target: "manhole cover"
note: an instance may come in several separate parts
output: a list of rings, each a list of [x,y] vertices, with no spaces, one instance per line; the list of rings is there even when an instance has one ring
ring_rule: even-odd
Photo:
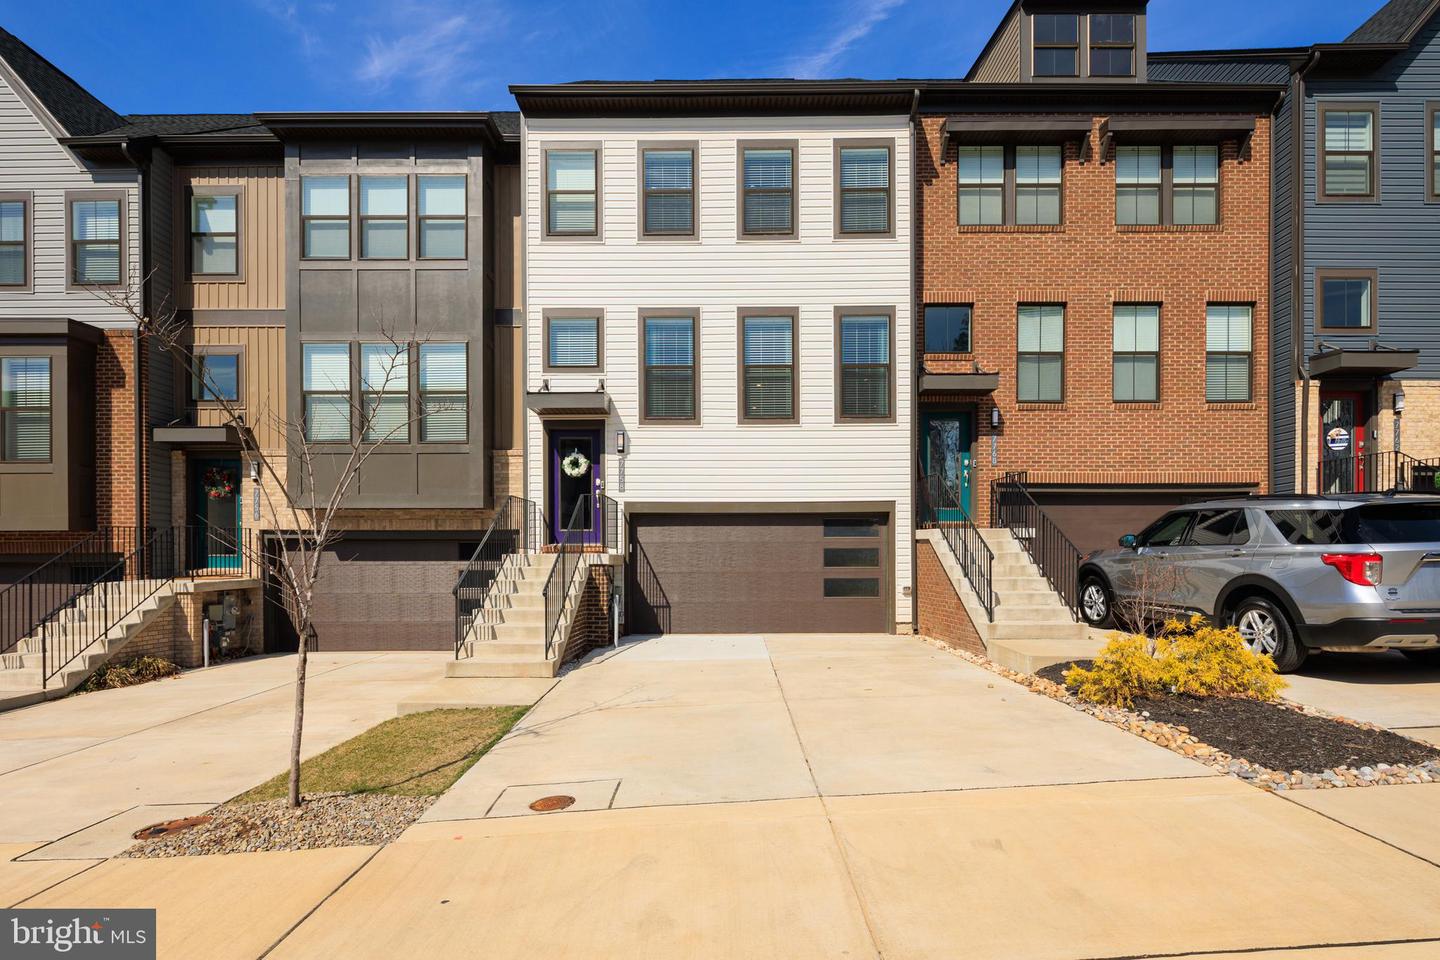
[[[141,840],[154,839],[202,825],[211,821],[212,817],[208,816],[196,816],[157,823],[143,828],[133,834],[134,839]]]
[[[535,812],[551,812],[563,810],[573,805],[576,801],[573,796],[561,795],[555,795],[542,798],[531,803],[528,808]]]

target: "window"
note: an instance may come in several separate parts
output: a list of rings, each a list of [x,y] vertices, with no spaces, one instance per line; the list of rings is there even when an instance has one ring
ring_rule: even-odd
[[[69,204],[71,224],[71,278],[75,285],[113,286],[122,283],[124,275],[121,242],[122,201],[118,198],[71,199]]]
[[[1060,146],[1020,146],[1015,148],[1015,223],[1025,225],[1043,224],[1053,225],[1061,223],[1061,185],[1062,155]]]
[[[644,236],[690,237],[695,235],[694,149],[690,147],[642,149],[643,186],[642,209]]]
[[[1189,546],[1212,546],[1243,545],[1249,543],[1249,530],[1244,509],[1198,511],[1194,524],[1185,542]]]
[[[240,397],[240,374],[241,362],[239,350],[216,350],[200,347],[194,353],[194,375],[192,385],[192,399],[201,402],[238,401]]]
[[[1433,200],[1440,199],[1440,104],[1428,103],[1426,109],[1426,135],[1427,141],[1426,156],[1426,187],[1427,199]]]
[[[598,236],[598,152],[594,149],[557,149],[546,151],[546,232],[553,236]]]
[[[928,305],[924,309],[923,319],[926,353],[971,353],[971,335],[972,307],[968,305],[950,306]]]
[[[391,343],[360,345],[361,386],[364,422],[363,439],[367,442],[406,442],[409,438],[409,356],[407,347]]]
[[[1172,222],[1181,225],[1218,223],[1219,170],[1219,148],[1212,146],[1177,146],[1173,148]]]
[[[1158,379],[1159,353],[1159,307],[1154,305],[1115,305],[1114,310],[1113,349],[1113,399],[1117,402],[1153,402],[1159,400]]]
[[[7,462],[49,462],[51,458],[51,360],[46,357],[0,357],[0,460]]]
[[[407,259],[409,250],[408,241],[409,194],[408,179],[404,176],[361,176],[359,180],[361,257],[365,259]]]
[[[1160,147],[1118,146],[1116,150],[1116,180],[1117,184],[1116,223],[1125,225],[1161,224],[1161,211],[1162,177],[1161,173],[1162,151]]]
[[[643,420],[692,422],[697,420],[695,371],[696,367],[696,322],[693,316],[657,316],[646,316],[643,321],[644,358],[643,389]]]
[[[888,235],[891,231],[892,186],[891,175],[892,148],[888,145],[852,145],[838,144],[836,148],[838,205],[837,215],[838,233],[842,235]]]
[[[23,195],[9,194],[0,196],[0,287],[25,287],[29,285],[28,247],[29,243],[29,197]]]
[[[1248,306],[1210,305],[1207,310],[1206,399],[1210,402],[1248,402],[1251,398],[1252,308]]]
[[[600,317],[598,313],[590,316],[547,316],[546,367],[550,369],[581,368],[598,368],[601,363]]]
[[[1063,305],[1021,305],[1018,311],[1017,395],[1020,402],[1057,403],[1063,400],[1064,363],[1063,358],[1065,309]]]
[[[880,548],[851,548],[847,547],[835,548],[826,547],[823,551],[823,566],[831,568],[867,568],[880,566]]]
[[[1063,152],[1059,145],[1006,147],[1000,146],[963,146],[958,147],[959,205],[959,223],[964,226],[1013,224],[1028,225],[1056,225],[1061,223]]]
[[[1033,58],[1033,77],[1078,77],[1079,53],[1079,16],[1074,14],[1037,14],[1032,16]]]
[[[348,259],[350,255],[350,179],[344,176],[311,176],[301,178],[302,206],[302,235],[303,257],[313,259]]]
[[[1001,146],[962,146],[958,147],[959,203],[959,221],[961,225],[999,225],[1004,223],[1005,148]]]
[[[1135,72],[1135,17],[1129,14],[1092,14],[1089,19],[1090,75],[1094,77],[1132,77]]]
[[[1321,199],[1358,200],[1372,200],[1376,197],[1377,134],[1379,107],[1372,104],[1338,105],[1320,105],[1319,114],[1323,145],[1320,174]]]
[[[838,319],[839,359],[839,374],[837,378],[839,421],[889,420],[892,416],[891,316],[867,314],[842,315]]]
[[[759,236],[786,237],[794,235],[794,146],[741,146],[742,164],[741,192],[742,196],[742,236]]]
[[[351,383],[350,350],[348,343],[311,343],[302,345],[302,368],[305,435],[307,440],[327,442],[349,442],[351,438]]]
[[[1333,545],[1341,542],[1341,526],[1345,511],[1335,510],[1268,510],[1268,516],[1280,534],[1290,543],[1296,545]]]
[[[795,352],[795,318],[787,315],[742,315],[741,418],[745,420],[794,421],[796,412],[794,356]]]
[[[190,270],[192,276],[216,276],[239,277],[240,222],[240,188],[212,190],[194,188],[190,200]]]
[[[466,442],[468,435],[468,373],[466,345],[462,343],[428,343],[419,345],[420,441],[425,442]]]
[[[466,178],[462,175],[422,175],[417,177],[418,209],[418,256],[423,259],[464,259],[467,252],[466,219]]]
[[[1188,512],[1179,512],[1165,515],[1154,523],[1138,536],[1137,541],[1138,545],[1144,547],[1170,547],[1179,546],[1184,542],[1193,514]]]
[[[1373,270],[1332,270],[1320,269],[1316,271],[1317,292],[1316,301],[1318,313],[1317,325],[1320,329],[1362,334],[1375,328],[1375,293],[1379,274]]]
[[[1122,225],[1172,225],[1217,224],[1219,216],[1219,147],[1214,145],[1168,147],[1152,146],[1116,146],[1116,223]]]

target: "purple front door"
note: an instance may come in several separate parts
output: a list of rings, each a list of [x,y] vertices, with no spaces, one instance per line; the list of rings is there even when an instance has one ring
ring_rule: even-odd
[[[549,440],[550,456],[550,476],[548,509],[552,541],[557,543],[573,518],[585,543],[603,543],[603,510],[596,510],[596,499],[601,492],[601,474],[602,434],[600,430],[564,430],[551,432]]]

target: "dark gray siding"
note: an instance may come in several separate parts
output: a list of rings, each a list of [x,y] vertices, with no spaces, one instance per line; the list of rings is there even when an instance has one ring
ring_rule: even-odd
[[[147,389],[148,397],[146,496],[149,525],[159,527],[167,526],[178,519],[173,517],[171,450],[169,446],[148,443],[153,427],[170,423],[180,417],[175,382],[176,358],[154,337],[147,340]],[[146,186],[146,200],[149,205],[149,255],[150,313],[156,317],[174,306],[174,245],[168,241],[174,234],[174,163],[166,151],[156,149],[153,153]]]
[[[1304,315],[1307,352],[1313,352],[1315,319],[1314,282],[1317,267],[1376,268],[1379,277],[1378,338],[1388,345],[1421,349],[1420,366],[1405,377],[1440,379],[1440,324],[1436,320],[1436,304],[1440,302],[1440,203],[1425,202],[1426,132],[1426,101],[1440,101],[1440,25],[1439,17],[1423,28],[1409,51],[1398,56],[1374,75],[1358,79],[1312,79],[1307,85],[1305,144],[1305,214]],[[1316,202],[1316,123],[1318,103],[1348,100],[1380,102],[1380,194],[1376,203],[1321,204]],[[1326,333],[1326,342],[1364,347],[1369,336],[1345,338]]]
[[[1296,373],[1294,362],[1294,309],[1292,284],[1295,261],[1294,226],[1293,216],[1298,199],[1294,193],[1294,92],[1293,88],[1276,111],[1272,135],[1272,213],[1270,414],[1271,418],[1270,455],[1271,464],[1270,493],[1290,493],[1295,491]]]
[[[1289,68],[1285,61],[1257,61],[1249,59],[1177,61],[1151,59],[1148,64],[1148,77],[1151,82],[1231,83],[1240,84],[1284,84],[1288,82]]]

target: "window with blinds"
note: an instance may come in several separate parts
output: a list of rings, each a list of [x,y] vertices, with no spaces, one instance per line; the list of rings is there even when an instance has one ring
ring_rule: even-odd
[[[1001,146],[962,146],[958,148],[958,170],[959,224],[964,225],[1002,225],[1004,221],[1005,148]]]
[[[309,343],[302,345],[302,386],[304,397],[304,425],[306,440],[322,442],[349,442],[351,438],[351,364],[349,343]]]
[[[838,420],[864,420],[887,419],[891,417],[891,387],[892,365],[891,340],[891,318],[886,315],[841,315],[838,325],[838,350],[840,362],[838,391],[839,395]]]
[[[1017,396],[1020,402],[1057,403],[1063,400],[1064,368],[1064,325],[1065,309],[1063,305],[1021,305],[1018,310]]]
[[[600,364],[600,319],[598,314],[594,316],[553,316],[547,318],[546,366],[550,368],[597,368]]]
[[[742,234],[748,236],[786,236],[794,234],[794,148],[788,147],[742,147]]]
[[[407,259],[409,250],[408,241],[409,194],[408,178],[404,176],[361,176],[359,180],[361,257],[365,259]]]
[[[1251,398],[1253,331],[1252,307],[1248,306],[1211,304],[1207,308],[1206,343],[1206,398],[1208,402],[1248,402]]]
[[[422,175],[417,177],[418,211],[418,256],[423,259],[464,259],[467,251],[466,224],[466,177],[462,175]]]
[[[1376,131],[1379,113],[1377,105],[1323,104],[1319,108],[1320,124],[1322,129],[1321,194],[1324,198],[1355,199],[1372,199],[1375,195]]]
[[[387,342],[379,344],[360,344],[360,364],[362,407],[364,419],[363,439],[367,442],[407,442],[409,438],[409,352],[407,347]]]
[[[0,357],[0,459],[6,462],[47,462],[51,460],[52,406],[51,359],[44,357]]]
[[[1062,150],[1058,145],[1043,146],[1016,146],[1015,151],[1015,223],[1022,225],[1058,225],[1061,221]]]
[[[1113,399],[1117,402],[1158,402],[1158,376],[1160,333],[1160,308],[1156,305],[1117,305],[1113,314]]]
[[[466,347],[464,343],[442,344],[420,344],[419,359],[420,439],[424,442],[465,442],[468,438],[468,371]]]
[[[0,199],[0,286],[27,286],[29,276],[28,261],[28,200],[18,197]]]
[[[689,316],[651,316],[644,319],[643,413],[645,419],[661,421],[692,421],[696,419],[695,337],[696,319]]]
[[[694,150],[690,148],[647,148],[642,151],[643,182],[643,233],[648,236],[692,236],[695,232],[694,203]]]
[[[111,286],[121,284],[123,276],[121,249],[121,203],[119,199],[98,199],[75,199],[70,201],[72,279],[75,284],[86,285]]]
[[[1120,146],[1115,149],[1116,193],[1116,223],[1123,225],[1155,225],[1161,223],[1162,165],[1162,151],[1160,146]]]
[[[887,146],[842,146],[837,147],[838,159],[839,201],[838,225],[841,234],[888,234],[891,229],[892,185],[891,168],[891,148]]]
[[[792,421],[796,416],[794,349],[795,320],[793,316],[779,315],[761,316],[742,316],[742,417],[746,420],[773,421]]]
[[[350,255],[350,179],[345,176],[307,176],[301,178],[302,234],[302,256],[311,259],[348,259]]]
[[[1219,215],[1219,148],[1215,146],[1182,146],[1173,147],[1172,221],[1176,224],[1217,224]]]
[[[546,171],[546,229],[548,234],[559,236],[592,236],[598,234],[597,151],[592,149],[577,150],[548,150],[545,155]]]
[[[197,194],[191,197],[190,222],[191,244],[191,275],[214,275],[233,276],[238,273],[239,223],[239,196],[235,193]]]

